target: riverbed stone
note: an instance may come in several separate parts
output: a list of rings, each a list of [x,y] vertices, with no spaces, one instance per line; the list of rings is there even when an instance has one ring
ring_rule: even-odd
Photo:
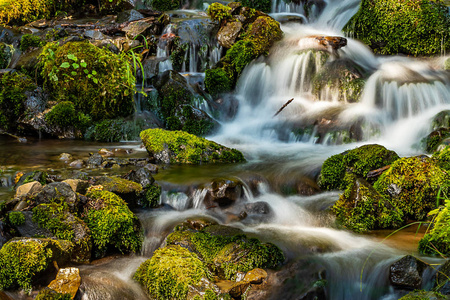
[[[71,297],[71,299],[74,299],[77,292],[79,288],[81,283],[81,279],[79,269],[71,267],[72,268],[64,268],[59,270],[57,275],[55,279],[47,287],[59,293],[64,294],[69,294]]]
[[[66,203],[71,211],[75,211],[77,209],[78,199],[77,194],[73,191],[71,186],[65,182],[55,182],[45,185],[43,188],[36,196],[34,200],[35,200],[36,204],[49,203],[55,202],[60,202],[62,201]]]
[[[85,194],[87,189],[89,185],[89,182],[85,180],[77,179],[67,179],[62,182],[69,184],[72,189],[75,193]]]
[[[421,287],[422,283],[422,276],[423,272],[426,267],[426,264],[411,255],[407,255],[391,265],[389,275],[390,282],[395,286],[402,288],[411,289],[417,289]]]
[[[15,198],[18,199],[22,199],[28,196],[28,197],[32,197],[40,192],[43,188],[42,184],[37,181],[33,181],[19,186],[16,191]]]
[[[117,15],[116,22],[118,23],[122,23],[136,21],[144,18],[144,17],[139,11],[132,9],[130,10],[128,10],[121,12]]]

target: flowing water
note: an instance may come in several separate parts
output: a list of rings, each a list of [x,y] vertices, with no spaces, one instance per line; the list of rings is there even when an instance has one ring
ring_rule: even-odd
[[[116,258],[81,268],[82,275],[88,278],[83,284],[83,299],[145,299],[144,292],[130,279],[136,268],[158,248],[176,224],[188,218],[206,216],[220,223],[240,228],[248,234],[276,244],[284,250],[288,261],[305,260],[323,267],[326,271],[328,299],[398,299],[404,292],[394,290],[388,283],[388,266],[403,255],[416,254],[417,242],[423,234],[423,228],[394,235],[384,242],[387,230],[363,236],[334,228],[334,220],[326,210],[340,197],[338,192],[329,192],[311,196],[296,195],[299,183],[316,180],[323,161],[330,156],[366,143],[379,143],[403,156],[421,153],[416,143],[431,131],[431,119],[439,112],[450,108],[450,87],[448,74],[436,70],[433,60],[421,60],[404,57],[376,57],[366,46],[355,40],[349,38],[347,46],[325,56],[324,52],[311,51],[309,44],[301,40],[312,35],[343,36],[340,31],[358,8],[359,0],[327,0],[310,8],[308,17],[303,6],[274,1],[273,14],[296,14],[307,20],[304,24],[285,23],[282,27],[286,37],[273,48],[269,57],[256,60],[246,68],[238,83],[235,95],[239,101],[239,111],[233,121],[222,124],[222,130],[209,139],[242,150],[248,163],[228,166],[172,166],[160,171],[154,178],[163,186],[160,209],[138,211],[138,215],[145,229],[144,247],[140,256]],[[56,157],[60,152],[69,152],[76,156],[97,149],[104,145],[75,142],[31,141],[26,145],[0,139],[3,186],[11,186],[12,175],[18,168],[57,168],[62,166]],[[270,211],[267,215],[250,215],[241,221],[229,217],[240,212],[238,208],[225,210],[207,208],[202,204],[206,193],[205,187],[212,178],[233,178],[245,183],[240,203],[267,203]],[[313,79],[327,64],[336,60],[346,60],[357,66],[368,78],[359,102],[355,103],[339,97],[340,90],[327,88],[315,93]],[[194,72],[201,71],[199,60],[214,62],[221,57],[210,43],[204,57],[198,56],[199,50],[194,28],[199,21],[185,21],[183,28],[191,57],[188,71]],[[333,122],[341,129],[347,129],[355,124],[361,127],[360,142],[342,145],[342,131],[320,128],[321,120]],[[143,157],[147,154],[135,143],[121,145],[135,150],[133,155]],[[163,42],[158,49],[159,57],[167,57],[168,53]],[[277,117],[273,115],[290,99],[294,99]],[[311,125],[309,130],[299,134],[294,131],[304,125]],[[0,198],[9,196],[8,188],[0,188]],[[160,71],[172,67],[167,61],[160,64]],[[171,26],[166,28],[166,35],[175,31]],[[295,299],[287,290],[285,299]]]

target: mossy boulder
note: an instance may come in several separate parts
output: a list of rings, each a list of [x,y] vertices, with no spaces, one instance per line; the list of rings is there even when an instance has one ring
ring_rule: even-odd
[[[90,199],[83,212],[83,219],[86,223],[91,231],[93,242],[94,255],[97,257],[102,257],[108,252],[113,252],[118,251],[122,253],[135,252],[140,250],[142,243],[142,233],[139,221],[135,215],[130,210],[125,202],[118,196],[111,192],[94,189],[85,195]]]
[[[51,110],[46,114],[45,119],[48,124],[62,128],[73,128],[80,131],[81,133],[85,132],[90,125],[91,121],[90,117],[81,112],[77,112],[73,103],[69,101],[63,101],[53,106]]]
[[[344,178],[347,173],[367,179],[367,175],[369,171],[374,170],[389,165],[400,158],[395,152],[387,149],[383,146],[375,144],[371,144],[369,145],[365,145],[343,153],[331,156],[323,163],[318,183],[321,188],[326,190],[341,189],[346,189],[348,182]]]
[[[11,45],[6,44],[2,42],[0,42],[0,69],[4,69],[8,67],[10,63],[12,55],[14,51],[14,47]]]
[[[141,184],[125,179],[119,177],[107,176],[100,176],[98,177],[94,177],[93,181],[95,185],[101,185],[105,191],[113,192],[128,203],[133,203],[137,202],[137,198],[140,198],[143,188]]]
[[[428,153],[432,153],[436,151],[440,146],[441,145],[447,141],[450,136],[450,127],[447,127],[443,128],[439,128],[433,131],[426,137],[421,141],[424,145],[425,151]]]
[[[235,279],[238,272],[247,272],[255,268],[272,269],[277,267],[283,263],[285,259],[283,252],[276,246],[270,243],[261,243],[257,238],[249,238],[233,228],[221,225],[209,225],[195,232],[191,230],[187,230],[182,226],[178,227],[176,231],[167,237],[167,245],[179,245],[197,254],[204,263],[209,267],[211,272],[223,279]]]
[[[448,9],[442,1],[438,0],[426,0],[422,1],[410,0],[401,1],[391,0],[363,0],[358,11],[347,24],[344,29],[358,39],[369,45],[376,53],[385,54],[394,54],[401,53],[409,55],[438,55],[450,49],[450,15]]]
[[[396,204],[397,207],[403,211],[404,219],[423,220],[429,211],[436,207],[436,199],[439,191],[446,193],[448,190],[448,183],[450,179],[450,175],[436,164],[433,159],[426,157],[411,157],[407,158],[402,158],[392,163],[391,167],[380,176],[378,180],[374,183],[374,188],[381,194],[391,199],[391,202]]]
[[[107,50],[99,48],[87,42],[68,42],[62,45],[57,42],[49,43],[45,46],[40,56],[41,64],[41,74],[46,88],[57,102],[70,101],[74,104],[76,109],[84,114],[89,115],[95,120],[113,118],[130,115],[133,111],[133,101],[132,96],[135,90],[135,78],[131,73],[129,64],[127,60]]]
[[[33,221],[37,223],[42,228],[48,229],[56,238],[73,242],[74,246],[72,251],[71,260],[78,263],[85,263],[90,261],[91,255],[92,243],[90,231],[85,222],[73,214],[69,212],[67,205],[56,203],[51,203],[49,204],[41,204],[33,209]]]
[[[182,131],[168,131],[161,129],[150,129],[143,131],[140,135],[141,139],[150,156],[155,162],[162,163],[185,163],[190,164],[213,163],[233,163],[245,161],[242,153],[235,149],[231,149],[208,140]]]
[[[26,51],[30,48],[39,47],[43,46],[45,43],[39,36],[31,34],[24,34],[21,38],[20,43],[20,47],[19,47],[22,52]]]
[[[171,245],[154,251],[152,258],[143,263],[138,269],[134,275],[134,279],[145,287],[149,294],[156,299],[189,299],[188,294],[190,287],[199,287],[202,283],[201,281],[209,278],[208,271],[204,263],[200,260],[196,254],[190,252],[186,249],[176,245]]]
[[[398,300],[446,300],[450,298],[441,294],[437,292],[431,291],[419,290],[415,290],[417,291],[413,291],[402,297]]]
[[[447,256],[450,252],[450,228],[449,224],[450,220],[450,202],[446,202],[444,207],[442,207],[436,216],[432,225],[432,229],[424,235],[424,236],[419,242],[419,251],[424,254],[429,254],[442,255]]]
[[[42,274],[47,273],[53,268],[52,262],[56,261],[60,267],[67,262],[71,252],[72,243],[60,240],[31,238],[14,238],[4,245],[0,250],[0,290],[19,288],[30,291],[34,283]]]
[[[41,290],[36,297],[35,300],[72,300],[72,296],[70,294],[66,293],[59,293],[54,290],[48,288],[44,288],[46,289]]]
[[[218,127],[220,126],[219,123],[214,120],[204,111],[200,109],[196,108],[191,105],[184,104],[177,107],[172,117],[167,118],[166,128],[170,130],[180,130],[199,136],[203,136],[211,134],[217,131]]]
[[[17,131],[18,120],[25,115],[26,110],[25,107],[25,102],[27,99],[27,93],[34,91],[36,86],[30,77],[27,76],[18,72],[12,73],[10,72],[3,75],[0,80],[1,81],[0,88],[0,129],[8,131]]]
[[[364,232],[375,229],[386,228],[398,228],[403,222],[403,212],[391,203],[389,199],[379,193],[364,179],[358,177],[353,183],[348,185],[346,189],[332,208],[332,210],[336,215],[337,221],[346,228],[358,232]]]

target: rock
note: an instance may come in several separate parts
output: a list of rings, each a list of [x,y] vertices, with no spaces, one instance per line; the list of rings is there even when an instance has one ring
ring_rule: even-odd
[[[148,186],[153,184],[155,181],[152,175],[152,174],[151,170],[147,167],[143,167],[141,168],[140,168],[135,171],[133,170],[128,173],[122,177],[122,178],[135,182],[139,184],[144,188]]]
[[[69,167],[73,168],[77,168],[78,169],[83,168],[84,164],[84,161],[80,159],[79,160],[75,160],[70,163],[69,166]]]
[[[139,12],[137,10],[131,9],[132,10],[123,11],[118,14],[116,20],[117,23],[122,23],[136,21],[144,18],[144,16]]]
[[[164,58],[160,58],[153,56],[149,56],[142,62],[144,69],[145,79],[149,79],[159,74],[159,69],[160,63],[169,59],[170,58],[162,57]]]
[[[67,153],[62,153],[61,155],[60,153],[59,159],[65,161],[66,163],[71,160],[73,159],[71,158],[73,158],[71,154]]]
[[[11,228],[5,222],[0,220],[0,250],[6,242],[13,238],[13,237],[11,233]]]
[[[73,191],[71,186],[67,183],[63,182],[55,182],[46,185],[36,196],[34,200],[35,200],[36,204],[51,203],[57,201],[64,201],[68,206],[71,212],[77,210],[78,199],[77,194]]]
[[[42,52],[42,48],[37,48],[39,49],[32,49],[24,53],[21,54],[14,66],[14,67],[19,70],[27,70],[28,72],[32,72],[36,67],[39,61],[39,56]]]
[[[182,131],[168,131],[160,129],[148,129],[140,133],[141,139],[152,161],[160,163],[185,163],[190,164],[213,163],[224,163],[241,162],[245,161],[243,155],[237,150],[225,147],[213,142]]]
[[[89,185],[89,182],[84,180],[78,179],[68,179],[63,181],[63,182],[69,184],[72,189],[75,193],[85,194],[87,189]]]
[[[99,176],[92,179],[94,185],[99,185],[103,186],[103,190],[115,193],[117,195],[128,203],[132,204],[136,204],[141,192],[142,192],[143,188],[141,184],[125,179],[117,177]]]
[[[45,29],[49,27],[50,26],[50,22],[49,20],[41,19],[36,21],[35,21],[28,24],[28,26],[31,26],[38,29]]]
[[[70,294],[72,300],[74,299],[77,292],[79,288],[81,283],[81,279],[80,274],[78,268],[65,268],[59,270],[57,275],[55,279],[47,287],[59,293],[66,294]]]
[[[45,172],[37,171],[32,171],[34,172],[29,172],[20,177],[16,182],[17,182],[15,186],[16,188],[24,184],[24,183],[28,183],[33,181],[37,181],[41,183],[41,184],[45,184],[47,181],[47,175]]]
[[[450,127],[442,127],[435,130],[422,140],[422,144],[424,144],[425,151],[428,153],[432,153],[436,151],[443,143],[449,136],[450,138]]]
[[[263,280],[267,278],[268,275],[266,271],[262,269],[258,268],[247,272],[243,280],[252,284],[258,284],[262,283]]]
[[[207,187],[208,191],[204,201],[206,207],[209,208],[218,206],[221,207],[227,207],[239,201],[243,192],[243,187],[242,182],[237,180],[221,179],[216,179]]]
[[[11,45],[5,44],[7,43],[0,42],[0,69],[7,69],[11,61],[11,58],[14,52],[14,47]]]
[[[343,37],[335,36],[309,36],[303,38],[299,40],[298,45],[300,50],[312,49],[324,51],[334,54],[336,50],[337,50],[347,45],[347,39]]]
[[[130,39],[135,39],[137,36],[142,35],[144,36],[151,35],[153,30],[153,25],[150,23],[145,22],[147,21],[137,21],[129,24],[121,30],[125,32],[126,36]]]
[[[14,211],[21,211],[27,207],[28,207],[28,203],[26,201],[22,200],[18,202],[15,206],[13,210]]]
[[[54,236],[52,232],[45,228],[40,227],[36,222],[34,222],[32,217],[33,215],[31,211],[26,211],[22,212],[25,218],[25,222],[21,225],[15,227],[20,237],[33,237],[37,236],[46,237],[50,238]]]
[[[231,22],[227,22],[224,26],[220,27],[220,28],[217,34],[217,38],[219,42],[219,43],[222,47],[229,48],[234,44],[242,29],[242,23],[239,21],[233,21]]]
[[[33,197],[40,192],[43,188],[42,184],[37,181],[33,181],[28,183],[20,185],[17,189],[16,191],[15,198],[20,199],[24,198],[28,196],[29,198]]]
[[[101,40],[110,39],[110,37],[97,30],[88,30],[84,32],[83,35],[86,38],[96,40]]]
[[[400,300],[448,300],[449,298],[448,296],[444,296],[437,292],[431,291],[420,290],[416,290],[411,292],[399,299]]]
[[[114,153],[111,151],[107,149],[103,148],[99,150],[98,153],[99,154],[103,157],[107,157],[114,156]]]
[[[250,287],[250,282],[242,281],[241,281],[233,284],[229,290],[226,290],[223,292],[228,293],[234,298],[237,298],[244,294],[246,290]]]
[[[425,268],[426,268],[426,264],[421,261],[410,255],[407,255],[390,266],[390,270],[389,277],[391,283],[395,286],[408,289],[419,289],[422,284],[422,274]]]
[[[196,135],[203,136],[212,134],[218,131],[220,124],[208,115],[206,112],[191,105],[185,104],[178,106],[174,113],[173,117],[178,120],[167,126],[169,130],[182,130]]]
[[[102,156],[100,154],[96,153],[92,155],[87,159],[86,164],[91,168],[99,168],[103,162],[104,160]]]

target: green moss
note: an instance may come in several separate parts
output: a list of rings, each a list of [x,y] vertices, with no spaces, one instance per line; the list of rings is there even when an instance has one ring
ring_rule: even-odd
[[[83,132],[88,128],[91,122],[90,117],[86,115],[81,112],[77,112],[73,103],[69,101],[64,101],[57,104],[46,114],[45,119],[49,124],[58,126],[62,128],[73,127],[82,131]]]
[[[0,250],[0,290],[17,288],[21,288],[27,291],[31,291],[33,280],[37,278],[40,273],[46,270],[53,260],[57,260],[57,256],[68,250],[62,244],[55,240],[47,239],[13,239],[4,245]]]
[[[200,110],[189,105],[180,105],[174,115],[166,119],[166,128],[170,130],[180,130],[199,136],[204,136],[210,134],[214,131],[216,125],[208,115],[204,112]]]
[[[16,72],[4,74],[1,79],[0,92],[0,129],[8,130],[12,130],[16,129],[18,119],[23,116],[25,110],[25,106],[24,104],[27,98],[25,93],[36,89],[36,86],[28,76]]]
[[[394,162],[388,170],[384,172],[374,184],[374,188],[383,195],[390,198],[391,202],[395,202],[397,207],[403,211],[405,218],[409,218],[415,220],[420,220],[424,219],[429,211],[440,204],[435,202],[440,188],[445,194],[448,190],[448,183],[450,177],[443,169],[439,168],[431,158],[423,157],[411,157],[409,158],[402,158]]]
[[[9,212],[8,217],[9,222],[11,225],[18,226],[23,225],[25,222],[25,217],[22,212],[18,212],[14,211],[13,212]]]
[[[256,268],[275,268],[285,260],[283,252],[277,247],[271,243],[263,244],[257,239],[252,238],[248,238],[244,235],[239,234],[235,235],[216,235],[206,231],[193,232],[189,231],[176,231],[167,237],[167,244],[188,245],[209,267],[212,271],[226,279],[230,279],[234,278],[237,272],[246,272]]]
[[[29,49],[31,47],[40,47],[44,45],[45,44],[40,37],[32,34],[26,34],[21,37],[20,46],[21,47],[19,47],[21,51],[25,51]]]
[[[35,300],[72,300],[72,296],[71,295],[66,293],[66,294],[59,293],[51,289],[47,288],[41,290],[36,297]]]
[[[105,142],[117,142],[125,140],[134,140],[138,138],[139,132],[145,128],[145,126],[142,121],[129,121],[122,118],[117,119],[111,119],[105,120],[98,122],[94,125],[88,128],[85,134],[85,139],[90,140]]]
[[[74,232],[72,227],[70,223],[66,221],[67,218],[64,212],[68,210],[68,205],[64,203],[56,203],[54,202],[49,204],[41,204],[33,209],[33,222],[38,223],[40,227],[45,228],[51,231],[57,238],[72,241],[74,240]]]
[[[45,86],[57,102],[68,101],[73,102],[77,110],[89,115],[95,120],[113,118],[130,115],[133,110],[133,103],[132,95],[135,90],[135,80],[127,60],[104,49],[99,48],[87,42],[69,42],[61,46],[55,41],[45,46],[40,57],[40,63],[42,68],[41,75],[43,77]]]
[[[215,2],[217,3],[212,3],[208,8],[207,12],[211,19],[211,20],[221,22],[224,20],[230,20],[233,18],[231,14],[231,8],[220,3]]]
[[[186,59],[186,52],[188,49],[189,45],[188,43],[182,44],[179,37],[175,37],[173,42],[174,46],[173,45],[172,51],[170,55],[170,58],[172,62],[173,68],[176,71],[181,72],[183,65],[184,64],[189,63]],[[188,66],[185,67],[188,68]]]
[[[404,296],[399,299],[400,300],[443,300],[448,299],[447,297],[437,292],[420,290],[415,290]]]
[[[100,177],[96,180],[96,184],[103,185],[103,190],[119,194],[126,194],[133,193],[138,196],[143,189],[141,184],[125,179],[119,177],[111,176],[104,176]]]
[[[219,300],[219,299],[215,293],[214,292],[214,291],[208,289],[207,291],[206,289],[203,299],[206,300]]]
[[[385,54],[393,54],[402,53],[412,55],[438,55],[450,49],[450,16],[448,12],[448,8],[439,0],[420,0],[422,1],[410,0],[399,1],[393,0],[363,0],[358,11],[344,28],[344,30],[353,34],[354,36],[370,46],[376,53]]]
[[[138,219],[129,209],[124,201],[118,196],[111,192],[95,190],[85,195],[92,199],[90,207],[86,208],[84,214],[83,218],[91,231],[92,235],[94,248],[97,256],[101,256],[105,254],[108,249],[115,249],[123,253],[128,252],[135,252],[139,251],[142,243],[142,235]]]
[[[47,178],[48,174],[45,172],[37,171],[33,171],[33,172],[25,174],[23,178],[22,185],[33,181],[37,181],[44,185],[47,183]],[[20,179],[21,181],[22,179],[22,178]]]
[[[153,207],[153,208],[158,206],[160,197],[161,195],[161,186],[157,185],[158,184],[154,184],[146,188],[145,197],[146,203],[143,205],[146,207]]]
[[[149,129],[141,132],[140,137],[150,156],[154,156],[163,151],[168,151],[172,154],[170,160],[171,163],[186,163],[199,164],[203,162],[221,163],[240,162],[246,161],[245,160],[242,153],[235,149],[230,149],[213,142],[182,131],[168,131],[160,129]]]
[[[8,24],[21,25],[37,20],[41,18],[49,18],[54,10],[53,1],[51,0],[17,0],[13,1],[9,0],[2,0],[0,3],[0,25]]]
[[[156,250],[151,258],[145,262],[139,267],[134,276],[135,280],[144,286],[151,296],[158,300],[171,299],[187,299],[187,295],[189,287],[199,285],[202,278],[208,278],[207,270],[205,266],[196,255],[181,247],[176,245],[169,246]]]
[[[241,4],[246,7],[250,7],[267,13],[271,12],[272,4],[271,5],[271,0],[240,0]]]
[[[242,36],[243,40],[251,41],[254,45],[254,55],[258,56],[263,55],[267,55],[269,50],[273,43],[277,41],[282,39],[283,33],[280,28],[280,24],[274,19],[268,16],[260,16],[252,23],[251,23],[246,31]]]
[[[424,254],[434,254],[447,256],[450,252],[450,228],[449,224],[450,220],[450,202],[446,200],[445,206],[440,210],[433,223],[433,228],[428,232],[425,235],[419,242],[419,251]]]
[[[152,0],[151,4],[153,9],[157,10],[162,11],[174,10],[180,8],[181,4],[180,5],[180,0]]]
[[[436,162],[439,167],[447,171],[450,171],[450,146],[448,146],[446,147],[440,151],[433,154],[433,160],[434,158]]]
[[[394,151],[387,150],[385,147],[375,144],[365,145],[347,152],[330,157],[323,164],[318,184],[323,189],[327,190],[340,189],[344,189],[347,187],[344,179],[346,172],[351,173],[359,177],[366,178],[368,172],[391,164],[393,162],[400,158],[398,156]]]
[[[232,83],[223,69],[217,68],[219,69],[210,69],[206,70],[205,77],[205,86],[207,90],[211,95],[216,96],[222,93],[226,93],[232,89]]]

